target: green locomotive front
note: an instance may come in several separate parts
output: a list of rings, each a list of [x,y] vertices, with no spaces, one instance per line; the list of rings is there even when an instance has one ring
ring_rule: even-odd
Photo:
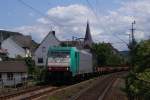
[[[67,79],[83,74],[92,73],[93,69],[92,64],[92,58],[91,54],[88,53],[84,51],[79,50],[75,47],[50,47],[48,51],[48,55],[47,62],[48,71],[50,72],[52,80],[60,80]]]
[[[79,54],[78,50],[74,47],[50,47],[48,51],[47,66],[49,71],[51,75],[51,78],[54,80],[61,80],[63,78],[71,78],[71,77],[76,75],[78,71],[79,65]]]

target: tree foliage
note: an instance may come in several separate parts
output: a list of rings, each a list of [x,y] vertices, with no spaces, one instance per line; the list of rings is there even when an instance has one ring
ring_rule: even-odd
[[[26,57],[28,58],[25,58],[26,65],[28,66],[28,73],[29,75],[33,75],[35,72],[35,64],[34,59],[33,61],[31,57]]]
[[[135,51],[134,62],[135,67],[134,71],[137,72],[143,72],[145,69],[150,68],[150,40],[146,40],[148,41],[143,41],[138,44]]]
[[[133,62],[131,62],[133,66],[132,67],[130,72],[127,78],[126,79],[126,88],[127,92],[130,97],[138,96],[142,96],[144,99],[145,100],[149,100],[150,96],[150,40],[144,40],[146,41],[141,41],[141,42],[137,44],[132,52],[131,59],[129,59]]]
[[[97,66],[112,65],[118,65],[123,63],[124,62],[123,57],[117,52],[118,51],[114,49],[111,45],[112,44],[104,43],[96,43],[98,44],[93,44],[91,51],[92,51],[93,55],[96,59],[96,61],[94,61],[98,64],[96,64]]]

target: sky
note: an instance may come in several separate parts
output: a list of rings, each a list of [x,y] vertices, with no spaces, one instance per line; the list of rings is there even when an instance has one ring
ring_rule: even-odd
[[[47,35],[49,31],[54,30],[56,31],[56,36],[61,40],[71,40],[73,36],[84,37],[85,33],[86,25],[87,21],[89,21],[92,35],[94,42],[110,42],[116,48],[120,50],[127,50],[127,44],[129,40],[129,35],[131,27],[131,24],[135,19],[136,23],[134,27],[136,29],[135,33],[135,37],[137,41],[149,38],[150,36],[150,0],[0,0],[0,29],[20,32],[26,35],[31,35],[33,39],[39,43],[41,42],[43,38]]]

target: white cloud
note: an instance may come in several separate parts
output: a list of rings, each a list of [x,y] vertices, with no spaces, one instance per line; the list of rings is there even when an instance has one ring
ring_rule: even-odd
[[[44,24],[48,24],[50,22],[45,18],[40,18],[36,20],[39,21],[37,22]]]
[[[49,28],[47,25],[42,25],[36,24],[38,25],[28,26],[23,26],[16,28],[13,29],[14,31],[18,31],[25,34],[26,35],[32,35],[33,39],[37,41],[38,42],[42,40],[40,39],[43,39],[49,31],[48,32]]]
[[[51,30],[51,26],[56,31],[56,35],[61,39],[66,39],[70,38],[74,35],[78,36],[83,37],[85,33],[86,21],[88,20],[90,21],[91,31],[94,40],[97,41],[103,41],[115,43],[119,41],[120,43],[120,40],[116,38],[114,34],[123,34],[118,36],[119,37],[123,39],[128,42],[128,36],[124,34],[130,33],[129,32],[130,27],[133,20],[135,18],[137,22],[136,27],[137,31],[136,32],[136,37],[137,39],[141,39],[145,38],[149,35],[150,29],[150,17],[149,19],[150,13],[150,1],[148,0],[130,0],[127,2],[123,2],[121,7],[118,9],[114,11],[108,11],[107,15],[100,14],[98,19],[88,7],[83,5],[75,4],[67,6],[60,6],[52,8],[47,11],[47,14],[48,18],[43,17],[38,19],[37,20],[36,24],[31,26],[24,26],[13,29],[27,34],[32,33],[33,36],[36,40],[41,41],[46,34]],[[123,44],[115,44],[113,45],[119,49],[123,49],[125,45]]]

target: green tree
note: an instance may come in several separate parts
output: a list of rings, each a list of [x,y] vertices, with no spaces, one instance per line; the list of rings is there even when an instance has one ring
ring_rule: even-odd
[[[35,72],[35,64],[34,59],[33,61],[31,57],[27,57],[26,59],[25,57],[25,61],[28,67],[28,73],[29,75],[33,75]]]
[[[137,72],[143,72],[145,69],[150,68],[150,40],[146,40],[148,41],[142,41],[137,45],[135,53],[134,61],[136,66],[135,67],[134,71]]]
[[[25,61],[28,67],[28,75],[35,81],[37,85],[40,84],[40,85],[44,83],[44,84],[49,82],[49,78],[48,80],[49,76],[47,75],[49,75],[48,70],[43,67],[45,66],[41,67],[43,66],[39,67],[40,66],[36,67],[35,64],[34,60],[30,57],[27,57],[26,59],[25,57]]]
[[[118,65],[123,63],[124,62],[121,55],[118,53],[117,52],[111,45],[112,44],[104,43],[96,43],[98,44],[93,44],[93,45],[91,50],[95,59],[94,63],[95,61],[96,64],[94,65],[98,66],[111,65]]]
[[[131,60],[130,58],[132,64],[131,64],[133,68],[131,68],[131,70],[129,74],[126,79],[126,89],[129,96],[130,97],[138,96],[142,96],[144,100],[149,100],[150,96],[150,62],[149,64],[150,60],[150,40],[145,40],[143,41],[142,41],[135,46],[132,50],[134,50],[130,53],[132,54],[131,56]]]

